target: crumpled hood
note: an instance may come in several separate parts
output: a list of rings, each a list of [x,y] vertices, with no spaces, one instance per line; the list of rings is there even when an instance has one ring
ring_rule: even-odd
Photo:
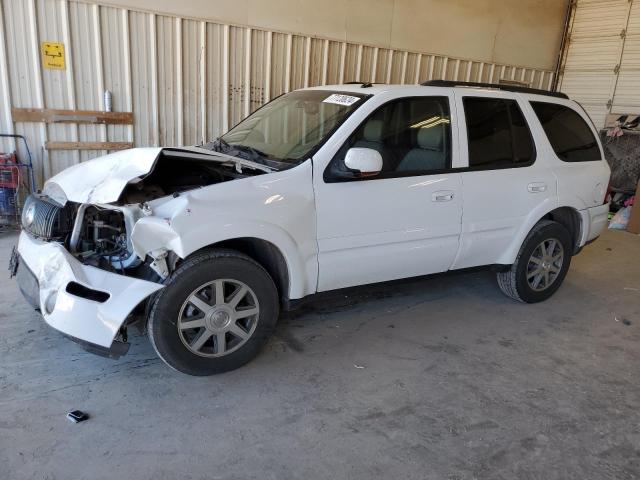
[[[59,173],[46,182],[43,193],[63,205],[67,200],[80,203],[92,203],[96,204],[116,202],[127,183],[146,175],[151,171],[162,148],[134,148],[113,153],[72,166]]]
[[[116,152],[69,167],[46,182],[42,193],[63,205],[68,201],[80,203],[103,204],[116,202],[127,184],[136,182],[146,175],[151,172],[159,155],[164,148],[136,148]],[[232,162],[252,168],[267,171],[272,169],[256,163],[198,147],[178,147],[165,149],[183,153],[185,157],[203,158],[217,162]]]

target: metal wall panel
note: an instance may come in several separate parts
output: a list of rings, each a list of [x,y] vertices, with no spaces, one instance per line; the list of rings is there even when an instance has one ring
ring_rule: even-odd
[[[206,24],[205,47],[205,63],[204,67],[205,81],[202,87],[204,90],[206,121],[205,140],[212,139],[216,137],[222,131],[226,128],[225,118],[226,112],[220,107],[225,101],[225,87],[226,89],[225,71],[222,67],[224,55],[223,49],[226,42],[226,30],[223,26],[215,24]]]
[[[291,59],[289,83],[289,89],[294,90],[305,87],[305,67],[308,65],[306,61],[306,37],[295,35],[293,35],[291,42]]]
[[[177,55],[178,49],[176,36],[180,35],[180,27],[176,25],[176,20],[170,17],[158,16],[155,21],[156,25],[157,65],[157,71],[163,73],[157,77],[158,101],[158,113],[159,143],[168,146],[177,145],[181,136],[182,122],[177,118],[182,109],[179,100],[179,96],[182,92],[181,85],[182,68]]]
[[[10,110],[11,106],[11,102],[9,86],[9,80],[7,54],[6,44],[4,35],[0,35],[0,132],[13,133],[13,125]],[[0,151],[10,151],[15,149],[15,142],[0,137]],[[4,15],[2,5],[0,2],[0,25],[4,25]]]
[[[619,35],[626,22],[628,12],[629,0],[578,0],[574,15],[573,24],[571,34],[572,39],[602,37]]]
[[[387,81],[390,64],[389,65],[390,59],[392,62],[392,51],[388,49],[379,49],[376,63],[375,74],[375,81],[378,82],[384,83]]]
[[[340,57],[343,43],[334,41],[328,41],[327,60],[327,65],[326,84],[336,84],[340,82]]]
[[[182,20],[182,52],[181,57],[182,93],[179,97],[180,102],[179,109],[182,113],[182,118],[177,118],[181,123],[181,137],[177,139],[177,144],[185,144],[190,145],[203,143],[206,138],[206,107],[204,102],[205,96],[204,85],[206,73],[204,61],[206,40],[204,35],[206,24],[195,20]]]
[[[358,81],[359,71],[358,62],[359,64],[359,57],[358,53],[360,49],[358,45],[351,44],[347,44],[343,70],[343,81],[345,82]]]
[[[3,2],[3,37],[6,45],[3,69],[7,78],[9,107],[31,107],[40,108],[44,106],[44,99],[40,66],[38,37],[36,17],[36,7],[33,0],[18,2]],[[30,145],[34,158],[35,166],[34,170],[36,181],[40,182],[51,174],[43,160],[43,154],[41,147],[47,138],[47,131],[44,124],[29,124],[21,123],[13,125],[13,132],[25,136]],[[18,143],[18,152],[24,159],[26,154],[22,146]],[[4,142],[4,148],[11,147],[10,142]],[[11,125],[6,125],[7,131],[11,132]]]
[[[372,72],[374,64],[376,61],[377,50],[373,47],[363,46],[362,50],[360,54],[361,58],[360,57],[358,80],[365,82],[373,82],[373,77]]]
[[[99,31],[101,43],[99,50],[102,58],[103,89],[112,92],[112,111],[133,111],[129,26],[129,14],[126,10],[100,6],[99,11]],[[121,125],[108,125],[106,129],[107,135],[107,141],[119,142],[123,141],[128,142],[133,142],[133,126]],[[93,92],[99,99],[100,109],[104,108],[104,91]]]
[[[272,38],[271,61],[271,71],[269,72],[270,80],[270,95],[266,97],[274,98],[288,91],[288,68],[290,68],[290,57],[291,51],[290,46],[291,36],[286,34],[278,33],[273,33]]]
[[[246,52],[246,28],[231,26],[229,36],[229,61],[228,65],[229,73],[229,127],[237,124],[244,116],[244,107],[245,89],[249,86],[245,84]]]
[[[76,109],[76,88],[73,71],[79,67],[74,63],[73,49],[71,45],[68,4],[65,0],[45,0],[35,2],[36,9],[37,36],[41,40],[37,42],[38,50],[42,41],[62,41],[66,46],[66,61],[67,67],[63,70],[41,69],[45,105],[47,108],[62,109]],[[54,172],[62,170],[80,161],[79,152],[70,151],[49,151],[48,155],[49,167]],[[63,139],[71,141],[78,141],[78,126],[71,124],[48,124],[47,129],[47,135],[49,139]],[[82,41],[89,41],[83,37]]]
[[[270,81],[270,56],[271,50],[270,45],[271,37],[270,32],[258,30],[252,30],[251,42],[252,42],[251,50],[250,83],[250,97],[249,110],[254,111],[266,102],[266,96],[270,87],[269,83]]]
[[[598,128],[603,127],[606,115],[612,111],[620,111],[639,103],[638,90],[632,91],[640,82],[634,73],[635,57],[634,36],[630,34],[639,20],[631,20],[638,15],[638,9],[633,7],[633,2],[629,0],[579,0],[575,6],[572,15],[567,50],[561,71],[560,89],[581,103],[590,115]]]
[[[71,57],[73,62],[72,76],[76,108],[82,110],[103,110],[102,97],[100,93],[104,91],[102,68],[102,54],[100,46],[99,9],[98,5],[91,5],[80,3],[69,3],[69,28]],[[77,130],[78,140],[83,141],[106,141],[106,127],[102,125],[80,125]],[[79,157],[81,161],[107,153],[103,151],[81,151]],[[80,42],[86,39],[86,43]]]
[[[158,28],[158,19],[156,15],[136,12],[129,12],[129,30],[131,61],[131,83],[134,119],[134,141],[136,146],[150,146],[159,144],[159,112],[160,106],[158,88],[158,71],[157,53],[159,47],[163,55],[167,55],[167,44],[163,41],[158,46],[158,38],[164,30]],[[174,74],[172,70],[162,72],[163,77]],[[173,98],[167,98],[163,95],[163,102],[173,103]],[[164,23],[161,16],[160,24]],[[118,96],[118,91],[113,93]]]
[[[620,63],[618,78],[611,109],[615,113],[640,113],[640,0],[632,4],[629,14],[623,51]]]
[[[431,79],[455,79],[463,81],[498,81],[502,79],[514,79],[538,88],[549,88],[553,74],[549,71],[451,58],[420,52],[409,52],[335,40],[130,10],[122,8],[84,3],[79,0],[0,0],[0,131],[25,134],[35,155],[37,179],[39,183],[67,166],[106,153],[99,151],[44,151],[45,141],[86,141],[133,142],[137,146],[196,144],[212,140],[270,99],[297,88],[359,80],[383,83],[415,83]],[[10,107],[103,110],[105,89],[111,91],[113,111],[133,111],[134,125],[96,125],[12,123]],[[45,41],[64,42],[66,51],[66,68],[62,70],[43,69],[40,57],[40,44]],[[0,144],[3,151],[15,148],[14,142],[4,141]],[[284,136],[287,132],[268,132],[270,136]]]
[[[310,49],[309,54],[310,54],[307,79],[307,85],[323,85],[324,63],[324,55],[325,41],[322,39],[312,38],[310,44]]]

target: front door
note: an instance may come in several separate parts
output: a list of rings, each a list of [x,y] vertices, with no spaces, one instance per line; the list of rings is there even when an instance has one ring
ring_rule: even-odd
[[[461,226],[462,204],[460,174],[450,172],[458,154],[456,117],[451,112],[452,98],[449,94],[429,95],[426,87],[415,87],[425,94],[382,102],[374,97],[381,105],[369,106],[370,113],[345,141],[322,171],[314,170],[319,258],[319,277],[318,290],[322,291],[445,271],[449,269],[457,252]],[[344,156],[350,147],[369,148],[378,151],[384,160],[382,170],[378,175],[346,181],[338,174],[345,169]]]

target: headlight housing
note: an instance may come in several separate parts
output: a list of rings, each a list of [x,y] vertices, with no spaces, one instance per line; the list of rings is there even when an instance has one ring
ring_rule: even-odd
[[[29,228],[33,223],[35,219],[36,211],[36,203],[34,202],[29,204],[24,208],[22,216],[22,224],[24,228]]]
[[[47,240],[64,240],[67,235],[72,231],[76,208],[75,204],[68,203],[63,207],[58,204],[47,197],[39,194],[32,194],[27,197],[24,204],[21,221],[23,229],[35,237]]]

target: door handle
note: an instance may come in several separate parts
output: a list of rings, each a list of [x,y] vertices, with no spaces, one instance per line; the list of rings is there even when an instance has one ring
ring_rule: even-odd
[[[454,192],[450,191],[437,191],[432,194],[432,201],[437,202],[442,202],[451,201],[454,197]]]
[[[527,187],[528,191],[531,193],[536,193],[545,192],[547,189],[547,184],[543,182],[536,182],[532,183],[529,183]]]

